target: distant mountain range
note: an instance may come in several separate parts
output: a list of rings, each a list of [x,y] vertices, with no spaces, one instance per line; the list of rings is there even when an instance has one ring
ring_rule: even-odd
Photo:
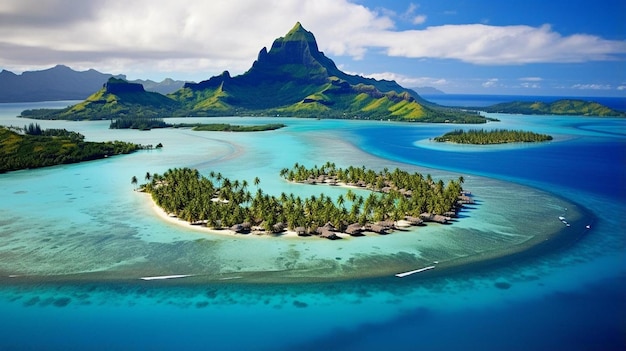
[[[583,116],[622,117],[626,116],[625,112],[615,110],[596,102],[587,101],[575,99],[562,99],[551,103],[537,102],[517,101],[497,104],[486,107],[479,108],[485,112],[498,113],[518,114],[531,115],[572,115]]]
[[[126,79],[125,75],[115,75],[99,72],[93,69],[85,71],[76,71],[64,65],[58,65],[48,69],[37,71],[29,71],[18,74],[5,70],[0,72],[0,103],[70,100],[83,100],[98,90],[112,77]],[[181,88],[186,83],[182,81],[177,81],[170,79],[166,79],[159,83],[148,80],[130,81],[143,84],[146,90],[166,94],[171,93]]]
[[[320,52],[313,34],[297,23],[286,35],[275,40],[270,50],[263,48],[250,69],[242,75],[231,77],[228,71],[198,83],[186,83],[180,90],[159,98],[132,83],[110,77],[107,84],[80,104],[56,111],[45,110],[25,111],[21,116],[33,118],[82,119],[107,119],[119,117],[222,116],[244,115],[285,116],[333,118],[384,119],[429,122],[481,123],[487,120],[477,114],[438,106],[423,99],[414,90],[403,88],[394,81],[372,79],[345,73],[339,70],[333,61]]]
[[[416,92],[421,95],[441,95],[446,94],[445,92],[433,87],[425,86],[423,87],[416,87],[410,88]]]

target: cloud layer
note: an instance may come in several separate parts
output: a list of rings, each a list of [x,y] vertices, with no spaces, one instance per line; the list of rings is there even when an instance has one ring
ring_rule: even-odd
[[[219,72],[227,68],[236,74],[248,69],[262,47],[271,45],[273,39],[284,34],[298,21],[315,34],[321,49],[331,56],[347,56],[361,60],[370,51],[383,52],[390,56],[414,58],[450,59],[480,65],[515,65],[533,63],[579,62],[623,59],[626,54],[626,43],[584,34],[562,36],[549,26],[496,26],[477,24],[433,26],[418,30],[397,30],[392,16],[384,11],[372,9],[344,0],[215,0],[211,1],[189,0],[166,1],[158,0],[102,0],[97,2],[62,0],[9,0],[0,3],[0,67],[18,70],[64,63],[80,68],[94,67],[112,72],[147,71],[178,72]],[[428,18],[411,8],[405,15],[411,15],[414,25],[422,24]]]

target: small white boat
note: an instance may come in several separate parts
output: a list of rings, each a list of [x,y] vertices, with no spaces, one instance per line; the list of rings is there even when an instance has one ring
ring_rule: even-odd
[[[591,229],[591,226],[590,225],[586,225],[585,229],[586,228],[587,229]]]
[[[402,273],[395,274],[396,277],[402,278],[409,275],[422,272],[433,269],[436,267],[434,266],[430,266],[423,268],[406,272]]]
[[[557,218],[561,221],[565,221],[565,217],[561,216],[560,216]]]
[[[188,274],[186,275],[173,275],[159,276],[141,277],[140,279],[148,281],[153,280],[159,280],[172,279],[183,278],[193,276]]]

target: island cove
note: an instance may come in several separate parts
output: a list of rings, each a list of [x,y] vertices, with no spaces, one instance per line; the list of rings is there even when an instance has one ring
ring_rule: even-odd
[[[418,274],[428,276],[450,273],[448,268],[472,270],[484,264],[535,255],[540,252],[566,247],[583,234],[584,226],[593,222],[593,218],[577,205],[544,192],[517,184],[464,174],[464,187],[472,191],[476,204],[460,211],[458,220],[452,225],[429,224],[423,227],[402,228],[387,236],[374,234],[330,242],[313,238],[275,238],[269,235],[198,235],[199,226],[177,225],[163,222],[155,216],[152,204],[129,190],[130,175],[144,176],[146,169],[162,173],[167,169],[183,165],[199,169],[200,173],[209,177],[212,169],[231,179],[247,180],[250,188],[254,189],[254,178],[259,176],[262,188],[267,194],[280,197],[281,192],[294,193],[304,198],[324,192],[334,199],[348,190],[337,186],[312,186],[287,181],[279,176],[282,167],[297,162],[311,166],[332,159],[344,167],[357,160],[368,169],[383,171],[385,167],[432,175],[435,181],[457,180],[460,175],[400,163],[363,152],[352,142],[367,129],[374,127],[385,136],[388,130],[395,134],[400,125],[386,122],[348,121],[233,117],[193,119],[200,123],[211,121],[229,124],[285,123],[290,127],[264,133],[198,133],[183,129],[154,130],[150,133],[128,130],[126,140],[145,142],[153,138],[164,141],[167,146],[158,152],[147,151],[99,162],[74,165],[66,171],[56,168],[18,172],[21,182],[10,186],[10,177],[5,180],[7,194],[17,206],[31,195],[10,195],[19,191],[30,174],[41,178],[36,182],[29,182],[29,194],[45,193],[69,183],[74,184],[72,192],[81,199],[83,192],[93,193],[88,179],[108,179],[118,190],[111,190],[110,185],[97,186],[98,197],[89,196],[89,205],[80,200],[65,204],[62,216],[87,209],[96,216],[83,226],[82,234],[74,238],[52,236],[50,242],[41,245],[64,249],[65,255],[58,257],[54,272],[36,260],[49,250],[42,248],[38,255],[20,254],[20,265],[9,263],[2,269],[9,275],[22,275],[17,280],[81,280],[134,279],[138,277],[184,274],[195,274],[187,278],[189,282],[220,282],[223,277],[239,276],[239,282],[290,282],[347,280],[367,277],[388,276],[428,266],[438,260],[437,269]],[[48,201],[28,207],[39,213],[49,232],[66,231],[54,211],[41,209]],[[119,131],[109,130],[103,122],[78,123],[79,132],[89,136],[95,133],[105,140]],[[118,242],[114,240],[85,256],[83,248],[88,248],[108,236],[116,236],[120,228],[137,228],[137,234]],[[439,127],[411,125],[411,133],[428,129],[434,136]],[[19,235],[24,240],[30,236],[30,227],[24,226]],[[565,227],[557,218],[564,214],[572,227]],[[46,126],[65,125],[69,122],[42,121]],[[58,182],[51,178],[60,172],[68,173]],[[371,191],[353,188],[355,193],[365,196]],[[102,222],[118,223],[113,229]]]
[[[235,226],[219,230],[212,229],[199,222],[192,224],[183,219],[173,217],[154,202],[148,207],[164,221],[185,230],[219,236],[238,238],[237,244],[244,252],[249,245],[260,247],[278,245],[281,241],[299,251],[298,265],[279,272],[264,269],[248,271],[238,269],[232,272],[240,282],[281,282],[326,281],[392,275],[413,269],[435,265],[435,269],[420,272],[420,277],[429,277],[476,269],[501,262],[509,262],[551,252],[569,246],[588,232],[587,224],[595,222],[592,215],[577,205],[533,189],[508,183],[504,184],[484,178],[472,177],[472,189],[478,189],[475,203],[460,210],[452,225],[433,224],[411,228],[406,220],[395,221],[395,230],[387,232],[390,236],[375,234],[368,225],[361,226],[363,237],[357,238],[347,233],[331,232],[345,240],[346,245],[339,245],[343,257],[352,257],[347,262],[337,261],[330,263],[334,256],[325,247],[323,255],[320,250],[326,241],[301,236],[302,232],[295,230],[272,232],[260,227],[250,234],[240,234],[243,228]],[[299,168],[297,164],[292,170],[282,169],[283,179],[300,187],[319,188],[301,183],[313,183],[324,184],[321,191],[332,190],[348,199],[348,192],[363,192],[365,187],[357,182],[351,187],[330,185],[340,183],[332,176],[307,176],[305,181],[296,181],[288,174]],[[198,273],[194,275],[185,279],[187,283],[219,280],[231,274]],[[207,176],[215,180],[219,177],[227,183],[236,184],[217,173],[208,171]],[[216,205],[228,203],[217,195],[213,200]],[[566,215],[569,226],[565,226],[559,219],[559,215]],[[321,234],[333,230],[327,226],[322,226],[319,236],[326,237]],[[518,197],[523,194],[528,201],[520,203]],[[324,203],[331,199],[323,195],[318,196]],[[241,256],[234,253],[234,257],[222,257],[228,261]],[[286,195],[287,201],[298,201],[290,195]],[[257,252],[258,258],[265,257],[266,253]],[[372,250],[372,246],[379,248],[389,247],[377,253],[380,249]],[[257,181],[250,179],[247,183],[251,186]],[[504,229],[515,222],[515,228]],[[239,187],[244,185],[245,181],[239,181]],[[314,167],[308,171],[323,168]],[[382,254],[390,248],[389,254]],[[267,235],[254,235],[263,232]],[[323,258],[330,253],[331,257]],[[158,184],[158,180],[150,183]]]

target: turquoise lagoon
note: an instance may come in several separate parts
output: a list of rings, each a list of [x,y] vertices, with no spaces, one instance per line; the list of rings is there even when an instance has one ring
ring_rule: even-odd
[[[163,143],[164,148],[91,162],[0,174],[0,349],[155,349],[276,350],[417,349],[439,350],[450,349],[623,349],[626,344],[624,217],[626,210],[626,123],[620,119],[496,115],[501,121],[483,127],[527,129],[556,136],[554,141],[546,144],[475,147],[436,144],[428,139],[460,126],[278,118],[207,118],[193,121],[239,124],[284,123],[287,127],[276,131],[257,133],[192,132],[186,128],[148,131],[108,130],[108,122],[37,121],[45,128],[65,128],[83,133],[89,141],[122,140],[148,144]],[[321,164],[328,160],[340,166],[397,167],[446,179],[462,175],[477,201],[453,226],[431,225],[382,236],[373,235],[336,241],[244,235],[206,234],[188,226],[168,223],[157,217],[147,196],[133,191],[131,176],[142,179],[146,172],[161,173],[172,167],[193,167],[205,174],[213,170],[235,180],[261,178],[261,188],[268,193],[327,194],[335,197],[346,189],[292,184],[282,181],[277,172],[298,162],[308,165]],[[21,126],[32,121],[14,118],[22,109],[40,106],[65,106],[67,102],[32,104],[3,104],[0,108],[0,124]],[[392,274],[430,265],[439,261],[435,270],[400,279]],[[191,274],[188,278],[143,282],[141,276]],[[557,216],[566,216],[570,228],[559,221]]]

